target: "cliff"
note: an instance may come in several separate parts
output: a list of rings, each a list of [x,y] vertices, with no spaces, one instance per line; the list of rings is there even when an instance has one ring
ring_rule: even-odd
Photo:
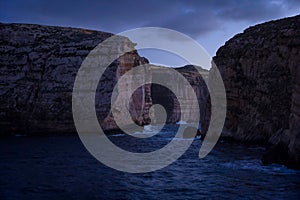
[[[42,134],[51,133],[62,133],[75,132],[74,124],[72,114],[72,92],[74,80],[78,70],[83,60],[94,47],[104,40],[113,35],[109,33],[72,28],[57,27],[25,24],[0,24],[0,103],[0,121],[1,133],[18,134],[31,134],[38,133]],[[110,116],[110,101],[113,88],[119,77],[132,68],[140,64],[148,63],[147,59],[140,57],[135,50],[122,56],[113,62],[107,69],[103,75],[98,86],[96,96],[96,109],[97,115],[105,131],[110,131],[117,128],[113,121],[109,120]],[[148,103],[142,104],[141,101],[131,108],[132,118],[139,124],[146,124],[149,116],[140,117],[140,113],[147,113],[148,107]],[[143,99],[150,95],[150,91],[144,87],[139,89],[135,94],[136,98]],[[128,39],[124,44],[120,44],[120,47],[127,45],[134,45]],[[118,95],[122,95],[128,91],[123,91]]]
[[[300,16],[293,17],[265,23],[248,28],[242,33],[235,36],[217,51],[216,55],[213,59],[221,74],[224,81],[227,98],[227,115],[223,132],[223,136],[227,136],[243,142],[259,142],[268,143],[274,145],[264,157],[262,162],[267,163],[275,162],[284,163],[290,166],[300,167],[300,51]],[[212,67],[210,74],[210,79],[213,79],[215,67]]]
[[[113,34],[103,32],[72,28],[22,24],[0,24],[0,122],[1,134],[20,134],[75,133],[72,111],[72,92],[76,74],[82,62],[93,48]],[[95,102],[97,116],[103,130],[107,132],[120,131],[111,112],[111,98],[113,89],[121,76],[134,67],[148,62],[148,60],[138,55],[137,51],[132,51],[115,60],[105,71],[99,82],[96,93]],[[175,123],[180,120],[180,108],[176,99],[169,90],[165,91],[162,87],[153,85],[144,85],[133,92],[126,89],[125,85],[119,85],[117,98],[123,99],[128,93],[132,94],[129,109],[131,116],[135,123],[142,126],[150,123],[149,109],[153,103],[159,103],[165,106],[169,114],[167,123]],[[208,93],[204,81],[193,66],[176,69],[186,77],[194,89],[200,101],[200,107],[205,106]],[[124,43],[119,44],[120,48],[134,45],[127,39]],[[153,77],[161,71],[159,67],[152,67]],[[186,87],[178,88],[182,94],[180,98],[184,97]],[[163,78],[167,80],[171,77],[166,74]],[[195,100],[191,100],[192,104],[199,103]],[[141,80],[146,77],[137,77]],[[206,75],[208,71],[202,70]]]
[[[193,117],[190,110],[185,109],[186,105],[179,105],[178,100],[183,99],[187,99],[189,104],[195,107],[199,105],[200,113],[200,123],[203,124],[206,109],[208,94],[208,90],[205,81],[208,81],[208,71],[196,66],[189,65],[179,68],[175,68],[176,71],[184,76],[190,84],[194,91],[198,99],[193,99],[188,97],[186,92],[189,88],[183,84],[179,84],[175,92],[180,95],[176,97],[170,90],[165,87],[159,85],[153,84],[151,86],[151,96],[153,104],[159,104],[163,105],[167,112],[167,123],[175,123],[180,121],[181,115],[187,115]],[[163,72],[163,67],[157,67],[152,67],[152,78],[161,78],[166,80],[166,87],[170,84],[177,83],[176,77],[166,74],[161,77],[161,73]],[[179,112],[182,107],[184,113]]]

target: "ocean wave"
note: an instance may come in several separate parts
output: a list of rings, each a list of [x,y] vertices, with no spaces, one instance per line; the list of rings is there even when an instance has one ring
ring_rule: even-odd
[[[275,164],[265,166],[264,164],[263,166],[261,161],[257,159],[254,159],[250,160],[238,160],[221,164],[223,166],[229,168],[236,169],[248,170],[261,171],[270,174],[300,174],[300,172],[296,170],[290,169],[289,169],[283,165]]]

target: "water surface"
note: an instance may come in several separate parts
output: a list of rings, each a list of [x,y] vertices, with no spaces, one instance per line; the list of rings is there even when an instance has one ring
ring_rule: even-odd
[[[86,150],[77,136],[54,136],[52,137],[13,137],[0,140],[0,199],[113,199],[198,199],[202,198],[217,199],[299,199],[300,195],[300,171],[292,170],[280,165],[262,166],[260,160],[264,148],[257,146],[220,141],[211,153],[205,159],[199,159],[198,154],[201,144],[201,140],[195,140],[190,148],[178,161],[163,169],[154,172],[141,174],[131,174],[110,169],[92,157]],[[169,125],[164,128],[160,134],[147,139],[136,139],[132,137],[120,134],[109,136],[114,143],[125,149],[137,152],[148,152],[166,145],[172,138],[176,129],[176,125]],[[148,127],[145,132],[154,130]]]

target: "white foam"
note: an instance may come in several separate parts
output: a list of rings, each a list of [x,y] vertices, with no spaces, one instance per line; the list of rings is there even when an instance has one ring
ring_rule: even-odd
[[[187,122],[181,120],[177,122],[175,123],[177,124],[187,124]]]

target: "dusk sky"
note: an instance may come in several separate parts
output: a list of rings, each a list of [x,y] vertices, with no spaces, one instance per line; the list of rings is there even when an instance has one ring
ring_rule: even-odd
[[[271,20],[296,15],[300,13],[300,0],[294,0],[287,1],[281,0],[229,0],[225,1],[219,0],[203,1],[181,0],[159,0],[145,1],[131,0],[86,1],[80,0],[76,1],[72,0],[53,0],[49,1],[43,0],[0,0],[0,22],[28,23],[85,28],[110,32],[117,33],[130,29],[135,28],[151,26],[168,28],[176,30],[188,35],[198,41],[208,52],[213,57],[217,49],[225,43],[228,39],[252,25]],[[166,53],[163,57],[161,52],[144,50],[139,53],[148,58],[151,62],[160,63],[167,65],[181,65],[185,63],[182,60]]]

